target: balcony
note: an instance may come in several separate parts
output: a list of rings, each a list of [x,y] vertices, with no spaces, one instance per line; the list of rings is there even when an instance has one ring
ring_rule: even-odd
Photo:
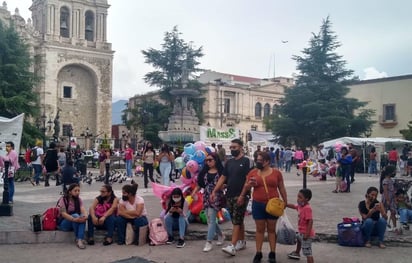
[[[387,119],[383,117],[385,116],[379,115],[379,124],[384,128],[391,128],[395,127],[398,123],[397,121],[397,117],[395,114],[394,117],[391,119]]]

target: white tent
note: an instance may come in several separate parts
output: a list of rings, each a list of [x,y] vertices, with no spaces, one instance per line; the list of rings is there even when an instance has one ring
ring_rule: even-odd
[[[343,137],[323,142],[325,148],[335,147],[335,144],[339,142],[343,144],[347,144],[351,143],[354,145],[362,146],[365,142],[368,145],[380,146],[383,148],[387,147],[391,148],[394,147],[399,148],[403,146],[405,144],[412,144],[412,141],[395,138],[389,138],[379,137],[369,138],[347,137]]]

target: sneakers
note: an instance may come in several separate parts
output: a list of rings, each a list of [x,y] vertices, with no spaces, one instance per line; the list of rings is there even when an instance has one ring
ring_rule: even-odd
[[[174,238],[172,237],[168,237],[168,241],[167,239],[166,244],[173,244],[174,242]]]
[[[225,237],[222,233],[221,235],[218,235],[218,241],[216,243],[217,246],[219,246],[223,245],[224,239],[225,241]]]
[[[203,252],[208,252],[212,250],[212,243],[209,241],[207,241],[203,249]]]
[[[238,240],[235,247],[236,251],[237,251],[241,250],[246,249],[246,241],[244,240]]]
[[[179,239],[176,246],[178,248],[183,248],[185,245],[185,241],[183,239]]]
[[[85,249],[86,247],[83,242],[84,241],[80,239],[79,238],[76,242],[78,248],[81,249]]]
[[[253,263],[260,263],[262,259],[263,255],[262,256],[262,252],[256,252],[256,253],[253,259]]]
[[[234,247],[231,243],[231,245],[229,245],[223,248],[222,249],[223,252],[232,256],[235,256],[236,252],[235,245]]]
[[[274,252],[270,252],[268,256],[269,260],[267,261],[270,263],[276,263],[276,253]]]
[[[300,259],[300,255],[294,251],[290,253],[289,252],[288,257],[292,259],[296,259],[299,260]]]
[[[404,230],[409,230],[410,228],[408,224],[406,223],[402,223],[402,226]]]

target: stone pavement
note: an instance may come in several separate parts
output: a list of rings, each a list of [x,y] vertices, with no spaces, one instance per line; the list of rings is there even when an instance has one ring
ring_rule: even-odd
[[[56,204],[61,187],[52,186],[46,188],[42,186],[33,187],[28,181],[21,183],[16,183],[15,201],[13,207],[14,215],[10,217],[0,217],[0,244],[21,244],[73,242],[73,234],[59,231],[44,231],[34,234],[30,229],[30,215],[43,213],[47,208]],[[317,234],[317,241],[337,243],[337,224],[345,217],[359,217],[357,206],[359,201],[363,200],[366,190],[370,186],[378,186],[378,177],[369,177],[363,174],[356,174],[356,181],[351,187],[351,193],[340,193],[336,194],[331,192],[335,186],[334,178],[328,177],[328,181],[320,181],[312,176],[308,176],[308,187],[313,191],[312,204],[314,217],[314,227]],[[289,202],[295,203],[298,190],[302,187],[302,176],[297,176],[295,171],[291,173],[284,173],[284,176]],[[160,201],[151,191],[144,193],[143,189],[139,189],[138,194],[144,197],[147,210],[150,218],[158,217],[161,210]],[[399,235],[388,231],[385,238],[388,246],[412,246],[412,229]],[[100,189],[102,182],[93,182],[92,185],[82,184],[81,195],[87,209]],[[208,226],[196,223],[189,226],[188,239],[197,240],[205,240]],[[251,216],[247,216],[245,222],[248,239],[254,240],[255,226]],[[297,212],[292,210],[287,210],[288,216],[293,225],[297,226]],[[231,224],[227,222],[220,225],[227,236],[231,235]],[[114,183],[113,187],[117,196],[121,195],[122,184]],[[134,177],[141,187],[143,184],[143,177]],[[97,169],[91,171],[97,174]]]

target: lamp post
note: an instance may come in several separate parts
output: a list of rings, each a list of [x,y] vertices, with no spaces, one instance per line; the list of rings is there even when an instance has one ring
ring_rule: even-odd
[[[83,136],[85,139],[85,150],[88,150],[89,148],[89,138],[93,136],[92,132],[91,134],[89,129],[87,126],[86,130],[80,135]]]

